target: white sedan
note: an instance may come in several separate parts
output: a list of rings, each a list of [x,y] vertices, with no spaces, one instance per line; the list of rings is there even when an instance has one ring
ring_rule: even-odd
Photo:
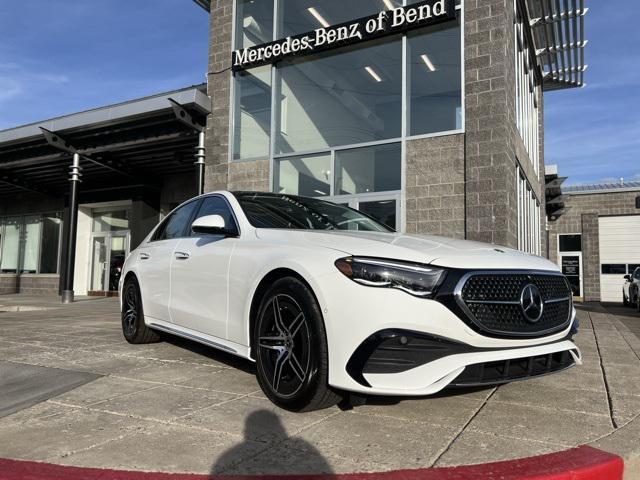
[[[161,333],[175,334],[256,362],[257,379],[266,396],[283,408],[300,412],[335,405],[344,391],[366,394],[415,396],[433,394],[447,387],[494,385],[556,372],[581,363],[581,354],[571,338],[578,327],[569,284],[556,265],[542,258],[494,245],[428,236],[399,234],[360,212],[322,200],[279,194],[223,191],[204,195],[184,203],[167,216],[126,260],[120,283],[123,334],[133,344],[158,341]]]

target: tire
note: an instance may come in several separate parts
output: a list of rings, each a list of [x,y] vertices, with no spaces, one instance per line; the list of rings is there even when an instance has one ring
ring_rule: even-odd
[[[297,412],[319,410],[335,405],[341,400],[341,396],[328,386],[328,349],[323,319],[318,303],[309,288],[297,278],[287,277],[275,281],[265,294],[262,300],[255,323],[253,335],[258,381],[265,395],[275,404],[287,410]]]
[[[627,299],[627,298],[623,290],[623,305],[624,307],[628,307],[630,304],[630,303]]]
[[[123,297],[122,300],[121,319],[123,335],[128,343],[133,344],[144,344],[158,342],[161,336],[158,333],[146,326],[144,319],[144,313],[139,285],[135,277],[130,277],[125,281],[122,292]]]

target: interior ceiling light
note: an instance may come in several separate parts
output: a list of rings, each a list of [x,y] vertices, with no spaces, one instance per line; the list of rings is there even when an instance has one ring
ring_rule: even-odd
[[[430,59],[427,55],[428,54],[423,54],[422,53],[421,58],[426,65],[428,69],[432,72],[436,71],[436,68]]]
[[[313,7],[309,7],[307,10],[322,26],[326,28],[330,27],[330,25],[324,17]]]
[[[380,76],[374,71],[372,67],[368,66],[366,66],[365,69],[371,76],[376,82],[382,82],[382,80]]]

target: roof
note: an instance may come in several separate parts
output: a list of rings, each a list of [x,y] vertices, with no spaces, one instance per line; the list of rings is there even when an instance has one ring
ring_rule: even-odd
[[[72,151],[81,154],[83,181],[82,191],[86,192],[117,188],[132,188],[140,184],[157,190],[168,175],[193,172],[194,154],[198,139],[198,131],[194,125],[203,126],[211,104],[203,84],[72,114],[0,131],[0,198],[11,197],[20,191],[29,191],[57,197],[68,190],[68,172]],[[189,124],[183,119],[179,119],[170,99],[177,101],[195,124]],[[50,141],[59,143],[53,146]]]
[[[49,119],[0,131],[0,147],[12,142],[19,141],[34,137],[42,137],[40,126],[52,131],[66,131],[70,129],[85,128],[89,126],[114,124],[125,119],[130,119],[136,117],[143,117],[161,110],[168,110],[172,109],[167,99],[172,98],[182,105],[190,105],[205,115],[210,112],[210,101],[206,94],[206,84],[201,84],[132,100]]]
[[[584,6],[584,0],[523,0],[527,3],[536,51],[543,74],[543,89],[547,91],[584,86],[584,72],[586,68],[584,50],[587,43],[584,36],[585,29],[584,18],[589,9]]]
[[[605,183],[591,184],[567,186],[562,188],[563,193],[572,195],[583,194],[617,193],[624,192],[640,191],[640,181],[624,181],[617,183]]]

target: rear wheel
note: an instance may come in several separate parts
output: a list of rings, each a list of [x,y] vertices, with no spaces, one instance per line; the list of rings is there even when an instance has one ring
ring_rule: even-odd
[[[337,403],[342,398],[328,386],[328,351],[323,319],[317,301],[306,285],[295,277],[286,277],[276,281],[266,293],[262,300],[254,330],[254,345],[256,350],[257,378],[264,393],[272,402],[281,407],[293,411],[311,411],[329,407]]]
[[[139,285],[135,277],[129,277],[124,284],[122,292],[122,304],[121,317],[123,334],[128,343],[135,344],[143,344],[156,342],[160,340],[160,335],[156,332],[145,325],[144,320],[144,314]]]

